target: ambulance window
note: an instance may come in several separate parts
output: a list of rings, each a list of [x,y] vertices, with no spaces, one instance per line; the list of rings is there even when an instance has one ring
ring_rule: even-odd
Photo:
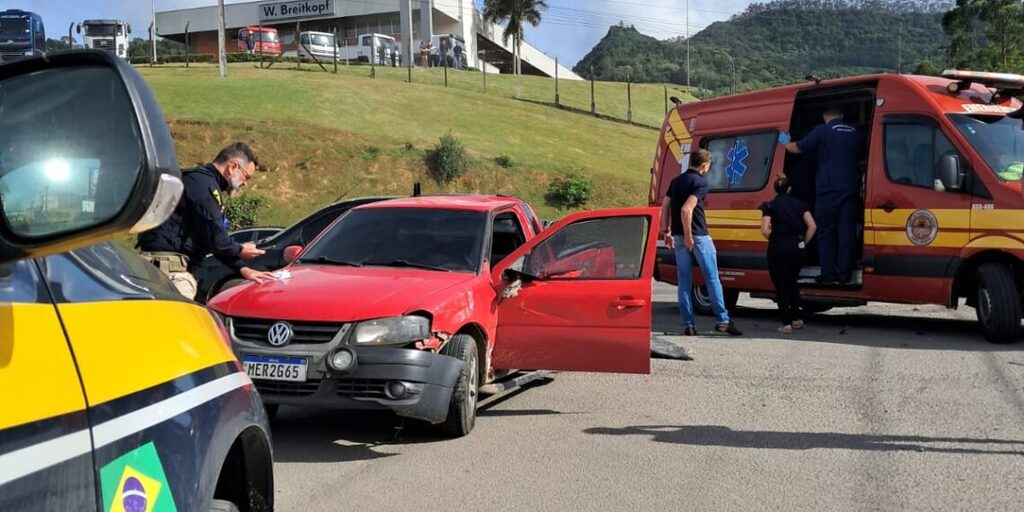
[[[934,122],[929,119],[886,122],[884,134],[885,142],[885,166],[887,175],[892,182],[899,184],[932,189],[936,187],[938,164],[941,157],[948,154],[958,154],[956,150]],[[961,157],[960,162],[966,161]]]
[[[776,133],[772,131],[753,134],[745,134],[716,138],[704,138],[701,143],[701,147],[708,150],[712,157],[712,164],[707,179],[710,191],[739,191],[760,190],[766,185],[776,144]]]

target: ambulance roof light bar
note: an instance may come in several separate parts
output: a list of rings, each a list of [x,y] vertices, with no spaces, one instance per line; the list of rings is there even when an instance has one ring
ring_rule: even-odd
[[[969,71],[949,69],[942,72],[942,77],[953,80],[947,87],[948,91],[952,94],[956,94],[961,91],[970,88],[971,84],[976,83],[986,87],[996,89],[1000,94],[1007,92],[1021,94],[1024,90],[1024,76],[1016,74]]]

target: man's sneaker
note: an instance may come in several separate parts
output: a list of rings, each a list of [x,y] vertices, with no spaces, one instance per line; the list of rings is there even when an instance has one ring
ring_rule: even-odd
[[[743,334],[735,325],[733,321],[728,321],[730,322],[716,324],[715,329],[718,332],[725,333],[729,334],[733,336],[739,336]]]
[[[820,285],[833,285],[838,284],[834,276],[826,276],[820,275],[815,278],[815,282]]]
[[[697,336],[697,331],[695,327],[693,326],[689,326],[689,325],[685,327],[684,331],[684,335],[687,336]]]

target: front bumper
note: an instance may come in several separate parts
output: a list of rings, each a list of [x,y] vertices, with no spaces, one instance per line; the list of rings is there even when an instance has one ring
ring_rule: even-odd
[[[240,340],[233,336],[233,348],[239,359],[244,361],[246,355],[278,357],[299,357],[307,359],[307,379],[303,382],[295,382],[252,379],[265,403],[323,407],[353,410],[390,410],[401,416],[439,424],[446,419],[453,390],[464,363],[457,358],[409,348],[353,347],[344,343],[344,328],[342,333],[330,342],[314,344],[295,344],[277,348]],[[327,358],[343,346],[355,354],[355,367],[345,372],[338,372],[327,364]],[[397,398],[388,391],[388,384],[401,383],[408,393]]]

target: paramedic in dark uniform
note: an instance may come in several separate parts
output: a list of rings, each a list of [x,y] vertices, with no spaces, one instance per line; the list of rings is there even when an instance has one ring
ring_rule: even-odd
[[[152,230],[139,234],[137,245],[143,256],[167,274],[180,292],[189,299],[195,298],[196,281],[190,272],[208,254],[213,254],[248,280],[258,282],[275,279],[272,274],[246,267],[240,261],[265,254],[263,250],[257,249],[253,243],[240,244],[232,240],[228,234],[223,202],[226,198],[244,186],[255,171],[256,159],[251,149],[246,144],[238,142],[225,147],[210,164],[181,172],[184,192],[174,212],[163,224]]]
[[[856,212],[861,190],[861,175],[858,167],[863,145],[862,134],[854,127],[843,122],[843,116],[839,108],[834,106],[826,109],[823,116],[825,123],[814,128],[803,140],[792,142],[788,134],[780,133],[779,141],[789,153],[815,153],[817,160],[815,211],[814,217],[818,224],[818,243],[821,274],[816,280],[821,284],[848,283],[853,275],[856,228]]]
[[[788,179],[784,174],[775,180],[774,187],[777,194],[774,199],[762,205],[761,232],[768,241],[767,256],[770,277],[774,286],[782,323],[779,332],[790,335],[793,330],[803,328],[803,322],[800,310],[800,293],[798,281],[804,258],[804,249],[814,236],[816,225],[805,202],[791,194],[791,187]]]

